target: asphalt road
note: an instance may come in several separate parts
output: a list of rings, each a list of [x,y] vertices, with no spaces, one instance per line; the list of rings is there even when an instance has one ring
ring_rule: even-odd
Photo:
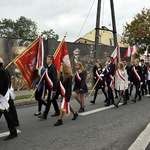
[[[138,101],[135,105],[132,101],[128,101],[128,104],[125,106],[119,106],[119,108],[112,107],[108,109],[93,113],[82,116],[80,114],[76,121],[72,121],[72,114],[69,116],[64,116],[63,121],[63,125],[54,128],[54,123],[57,121],[58,117],[51,117],[50,115],[54,113],[53,106],[51,109],[47,120],[42,120],[37,117],[33,115],[37,110],[37,106],[32,104],[25,107],[19,106],[17,108],[18,113],[20,122],[20,126],[16,128],[22,132],[18,134],[18,137],[9,141],[3,141],[4,136],[0,138],[0,150],[127,150],[133,143],[140,134],[150,122],[150,98],[143,97],[142,101]],[[96,104],[94,105],[90,104],[90,100],[92,100],[93,96],[87,98],[85,102],[85,106],[86,112],[100,108],[104,108],[104,97],[101,93],[97,98]],[[8,131],[4,117],[0,118],[0,133]],[[75,108],[76,110],[80,109],[78,103],[72,98],[71,103]]]

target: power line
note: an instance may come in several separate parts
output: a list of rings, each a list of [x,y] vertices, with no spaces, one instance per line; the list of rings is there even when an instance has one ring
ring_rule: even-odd
[[[94,0],[90,9],[85,20],[81,29],[77,37],[77,40],[80,35],[86,22],[88,18],[92,8],[94,4],[95,0]]]

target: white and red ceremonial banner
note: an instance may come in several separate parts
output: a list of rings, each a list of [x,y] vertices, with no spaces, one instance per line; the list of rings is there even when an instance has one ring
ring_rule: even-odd
[[[124,58],[129,57],[132,55],[132,56],[136,56],[136,50],[137,52],[136,47],[135,45],[132,47],[128,46],[127,51],[126,49],[126,53],[124,57]]]
[[[67,65],[71,68],[71,65],[68,51],[67,46],[65,41],[63,41],[62,45],[61,45],[56,54],[54,57],[54,59],[53,63],[58,71],[60,71],[61,63],[65,63]]]
[[[124,57],[124,58],[132,56],[131,55],[131,50],[129,45],[126,51],[126,53]]]
[[[112,58],[112,62],[116,62],[115,61],[117,62],[115,63],[120,62],[120,58],[121,60],[120,55],[120,48],[118,44],[117,45],[115,49],[111,55]]]
[[[37,57],[37,53],[38,55],[39,46],[41,45],[40,41],[41,42],[40,38],[38,38],[21,54],[14,62],[14,63],[19,69],[21,73],[24,78],[25,81],[29,88],[30,89],[32,88],[32,84],[33,82],[37,76],[36,70],[36,66],[37,60],[40,61],[40,54],[38,59]]]
[[[42,66],[43,66],[44,53],[44,49],[43,40],[41,36],[39,38],[39,43],[37,56],[36,69],[38,69]]]

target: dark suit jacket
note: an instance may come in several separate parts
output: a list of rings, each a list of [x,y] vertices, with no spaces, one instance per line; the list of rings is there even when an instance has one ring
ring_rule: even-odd
[[[141,66],[142,70],[142,82],[145,82],[147,73],[147,69],[146,65],[142,65],[144,66]]]
[[[115,68],[115,64],[111,62],[107,67],[108,71],[107,73],[105,70],[104,75],[105,79],[106,77],[106,82],[110,82],[111,78],[110,80],[110,75],[114,76]]]
[[[6,70],[2,67],[0,67],[0,94],[4,96],[5,96],[6,93],[8,89],[9,85],[9,80]]]
[[[53,83],[53,87],[52,90],[55,91],[57,90],[57,83],[58,83],[57,79],[58,81],[57,76],[57,72],[56,67],[52,64],[48,67],[47,65],[48,71],[48,75],[50,79],[51,79]],[[45,84],[47,89],[50,90],[51,90],[51,89],[46,79],[45,82],[46,80]]]
[[[135,70],[136,70],[141,79],[140,83],[139,81],[132,69],[131,68],[130,81],[133,82],[134,85],[139,86],[141,81],[142,81],[142,70],[141,66],[135,66]]]
[[[84,89],[82,90],[86,93],[88,90],[86,83],[86,78],[87,74],[86,71],[81,71],[83,72],[79,73],[80,79],[81,77],[81,83],[77,78],[75,74],[74,83],[75,81],[73,91],[74,91],[78,89]]]

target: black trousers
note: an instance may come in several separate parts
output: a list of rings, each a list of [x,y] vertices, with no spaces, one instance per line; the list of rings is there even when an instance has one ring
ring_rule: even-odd
[[[15,125],[19,124],[18,116],[17,113],[16,108],[14,104],[14,100],[10,99],[8,102],[10,106],[9,111],[12,115]]]
[[[53,104],[55,112],[58,113],[60,112],[58,104],[56,100],[57,100],[58,96],[57,94],[54,96],[52,100],[50,99],[51,93],[51,91],[49,91],[47,100],[47,104],[44,112],[44,116],[46,119],[51,106],[51,102]]]
[[[147,80],[148,90],[150,96],[150,80]]]
[[[35,94],[35,98],[38,102],[38,111],[41,112],[42,106],[42,105],[46,106],[46,102],[42,100],[42,98],[43,90],[39,90],[41,91],[36,91]]]
[[[135,101],[139,95],[139,99],[141,99],[141,98],[140,85],[135,85],[135,91],[136,89],[135,94],[135,99],[134,97]]]
[[[108,89],[108,97],[107,104],[111,104],[110,103],[114,104],[114,97],[112,89],[110,86],[111,81],[106,81]]]
[[[146,83],[145,80],[141,86],[141,91],[143,96],[144,94],[145,91],[145,94],[147,94],[147,90]]]
[[[105,88],[103,87],[99,87],[101,88],[96,88],[95,91],[94,96],[94,100],[92,101],[95,101],[97,96],[98,90],[101,89],[107,101],[107,99],[108,99],[106,91],[105,93]]]
[[[15,134],[17,132],[15,126],[15,124],[13,118],[13,114],[12,116],[11,111],[4,110],[4,113],[3,111],[5,119],[7,123],[8,128],[10,132],[10,134]],[[0,112],[0,117],[2,114],[2,112]]]
[[[129,100],[129,92],[128,87],[125,91],[125,94],[126,100]]]

